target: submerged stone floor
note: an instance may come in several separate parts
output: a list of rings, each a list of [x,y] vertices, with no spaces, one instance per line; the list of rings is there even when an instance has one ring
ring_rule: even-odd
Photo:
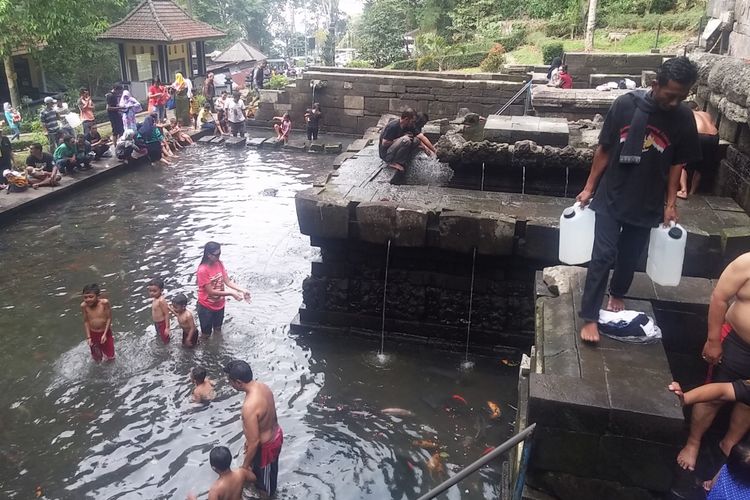
[[[465,253],[477,248],[481,255],[514,255],[550,263],[557,263],[559,217],[563,209],[574,202],[567,198],[455,189],[430,184],[429,177],[420,185],[399,185],[399,174],[385,165],[378,156],[376,146],[368,146],[344,160],[340,167],[313,187],[297,194],[296,205],[301,232],[312,237],[359,240],[370,243],[386,244],[390,239],[395,246],[414,247],[430,247]],[[689,232],[683,275],[711,278],[717,276],[726,263],[750,246],[750,217],[732,199],[707,196],[694,196],[686,201],[679,200],[680,221]]]

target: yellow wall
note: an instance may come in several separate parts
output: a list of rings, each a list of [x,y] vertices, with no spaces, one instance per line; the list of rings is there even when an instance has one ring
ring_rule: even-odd
[[[131,61],[135,61],[138,54],[151,54],[151,61],[158,61],[158,46],[155,44],[132,42],[127,42],[122,45],[124,45],[125,55],[130,68]],[[186,42],[175,44],[167,45],[166,51],[169,62],[182,60],[185,68],[189,68],[188,50]],[[173,78],[172,74],[169,79]],[[129,76],[132,77],[129,72]]]

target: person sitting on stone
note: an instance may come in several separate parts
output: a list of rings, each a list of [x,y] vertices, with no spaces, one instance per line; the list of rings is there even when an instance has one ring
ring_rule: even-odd
[[[127,128],[119,139],[115,147],[115,154],[118,159],[127,163],[132,163],[148,156],[148,151],[144,144],[136,141],[136,132]]]
[[[185,145],[192,145],[194,142],[189,134],[183,131],[176,118],[170,118],[170,130],[172,134],[179,143]]]
[[[291,119],[289,113],[284,113],[284,115],[280,117],[274,117],[273,120],[279,122],[274,124],[274,129],[277,134],[276,141],[286,144],[288,143],[289,137],[291,131],[292,125]]]
[[[207,130],[216,133],[216,121],[214,116],[210,109],[210,105],[209,101],[205,101],[202,107],[197,116],[197,121],[198,127],[202,130]]]
[[[568,72],[568,66],[563,64],[560,68],[560,71],[558,75],[559,81],[559,88],[564,89],[573,89],[573,83],[571,75]]]
[[[5,169],[3,172],[3,177],[8,193],[14,193],[26,191],[30,187],[37,188],[37,186],[29,181],[27,174],[10,169]]]
[[[402,111],[400,120],[392,120],[384,127],[379,140],[379,155],[382,160],[386,162],[388,166],[402,172],[411,161],[414,154],[422,142],[408,133],[413,129],[416,119],[416,114],[411,108],[407,108]]]
[[[30,148],[30,153],[25,162],[27,173],[31,176],[41,181],[37,186],[54,186],[58,185],[61,178],[59,171],[55,163],[53,156],[43,151],[41,143],[33,143]]]
[[[91,149],[95,154],[94,160],[98,160],[102,157],[111,155],[109,151],[111,144],[109,137],[102,137],[99,132],[96,123],[90,125],[89,129],[89,133],[85,136],[85,140],[89,142]]]
[[[62,175],[68,175],[74,173],[76,168],[78,167],[78,162],[76,157],[77,151],[75,142],[72,136],[66,135],[60,144],[55,150],[53,156],[56,165]]]
[[[95,155],[91,147],[90,143],[86,140],[84,135],[79,134],[76,139],[76,159],[80,170],[86,170],[92,168],[91,162]]]

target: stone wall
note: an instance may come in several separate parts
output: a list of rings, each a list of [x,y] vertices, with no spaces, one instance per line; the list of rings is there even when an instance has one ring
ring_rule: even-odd
[[[463,74],[329,68],[319,68],[308,72],[292,86],[283,91],[261,91],[261,105],[255,120],[264,121],[285,112],[290,112],[295,128],[304,128],[304,113],[314,100],[321,103],[323,116],[321,129],[328,132],[362,135],[370,128],[375,126],[384,113],[398,113],[407,106],[428,114],[430,119],[454,118],[460,108],[465,107],[484,116],[494,113],[510,99],[522,86],[517,74],[500,80],[498,75],[467,75]],[[523,115],[523,97],[507,110],[507,114]],[[311,83],[315,81],[324,82],[322,87],[315,90],[314,98]]]
[[[635,78],[636,82],[640,82],[640,76],[643,70],[655,71],[663,60],[674,56],[663,54],[589,53],[581,52],[570,52],[564,54],[564,64],[568,64],[568,70],[573,79],[574,88],[592,88],[590,81],[591,75],[628,75]]]
[[[714,185],[714,194],[733,198],[745,211],[750,211],[750,130],[748,113],[750,92],[750,66],[742,60],[733,57],[699,52],[694,52],[689,56],[699,67],[699,78],[696,89],[696,99],[700,107],[710,113],[718,125],[720,138],[730,144],[726,150],[726,156],[717,166]]]

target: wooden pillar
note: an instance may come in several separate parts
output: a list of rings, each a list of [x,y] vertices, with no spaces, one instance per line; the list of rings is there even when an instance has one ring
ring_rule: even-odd
[[[205,76],[207,72],[206,69],[205,41],[197,41],[196,44],[197,68],[198,75]]]
[[[129,81],[128,73],[127,60],[125,52],[124,43],[118,43],[118,50],[120,62],[121,74],[121,78],[122,82]]]
[[[168,51],[166,45],[161,44],[157,46],[158,60],[159,70],[161,81],[165,83],[171,81],[173,76],[169,75],[168,55]]]
[[[185,76],[191,79],[195,76],[193,70],[193,55],[192,42],[186,42],[187,48],[187,56],[188,66],[186,69],[186,74]]]

